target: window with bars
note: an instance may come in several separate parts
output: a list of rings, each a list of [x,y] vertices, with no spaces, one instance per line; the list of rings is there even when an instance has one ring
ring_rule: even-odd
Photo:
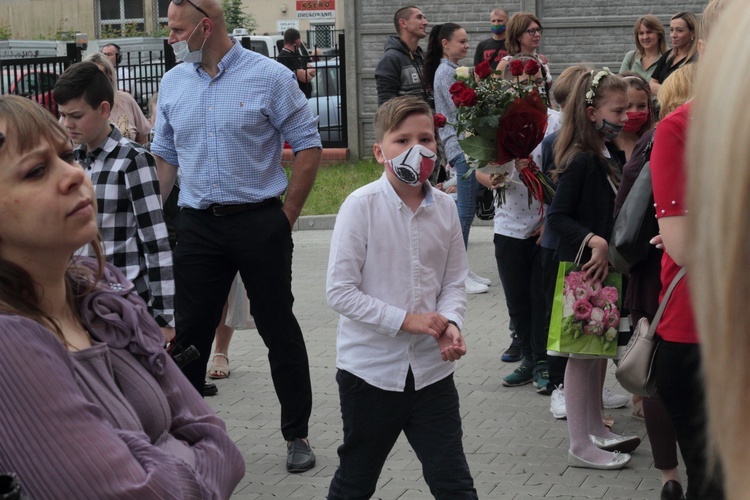
[[[315,24],[311,26],[313,32],[312,47],[329,48],[334,47],[333,31],[334,25],[332,24]]]
[[[99,25],[100,32],[118,34],[125,37],[127,26],[131,26],[140,31],[144,31],[145,23],[144,10],[144,0],[99,0],[99,10],[100,12]]]

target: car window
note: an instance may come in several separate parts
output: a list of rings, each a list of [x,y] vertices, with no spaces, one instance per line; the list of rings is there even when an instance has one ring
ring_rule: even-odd
[[[40,92],[49,92],[53,90],[57,80],[57,76],[53,74],[49,73],[43,73],[39,75],[40,87]]]
[[[312,90],[311,97],[318,97],[335,96],[339,95],[338,78],[338,68],[332,67],[319,66],[316,75],[312,81]]]
[[[268,50],[265,41],[250,40],[250,47],[252,51],[258,52],[266,56],[269,56]]]

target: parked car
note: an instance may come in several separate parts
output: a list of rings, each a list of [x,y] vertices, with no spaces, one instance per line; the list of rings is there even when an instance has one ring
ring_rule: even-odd
[[[0,90],[2,94],[13,94],[29,98],[37,102],[49,110],[57,116],[57,106],[54,100],[53,93],[54,87],[59,76],[56,72],[38,69],[5,67],[2,71],[2,76],[0,80]]]
[[[318,127],[323,142],[338,142],[343,139],[342,126],[341,92],[340,81],[341,76],[339,58],[324,58],[312,64],[317,70],[316,75],[313,79],[311,96],[307,101],[313,115],[320,117]]]
[[[130,73],[131,93],[145,114],[148,116],[147,104],[153,94],[157,93],[161,79],[164,73],[165,63],[163,59],[153,59],[145,61],[137,66],[133,66],[129,68]]]

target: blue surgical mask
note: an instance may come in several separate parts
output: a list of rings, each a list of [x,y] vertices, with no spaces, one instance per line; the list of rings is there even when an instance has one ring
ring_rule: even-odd
[[[504,33],[506,30],[506,25],[492,24],[491,26],[491,30],[493,34],[497,34],[498,35]]]
[[[199,50],[190,52],[188,43],[197,29],[202,23],[202,21],[197,24],[193,31],[187,40],[179,41],[172,44],[172,48],[174,52],[176,59],[188,63],[198,63],[202,62],[202,50],[206,40],[205,38]]]

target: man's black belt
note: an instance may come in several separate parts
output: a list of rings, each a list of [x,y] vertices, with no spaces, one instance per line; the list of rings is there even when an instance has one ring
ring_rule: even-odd
[[[232,215],[259,208],[265,206],[280,202],[280,198],[276,197],[256,202],[247,203],[230,205],[211,204],[206,210],[211,214],[215,216],[225,216]]]

